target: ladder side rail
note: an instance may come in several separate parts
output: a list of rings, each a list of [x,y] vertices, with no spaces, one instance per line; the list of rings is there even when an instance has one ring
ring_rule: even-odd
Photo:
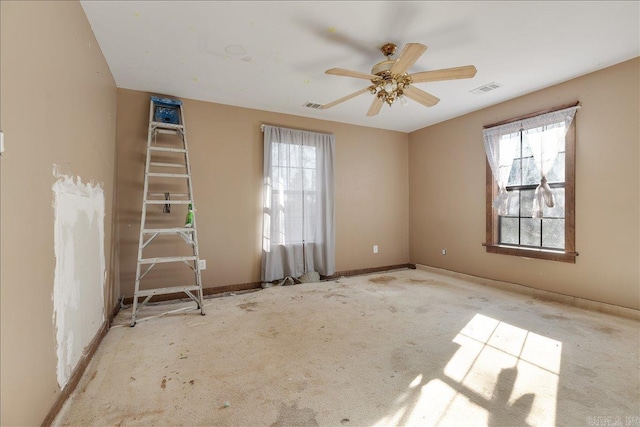
[[[194,273],[195,275],[196,283],[199,289],[198,294],[200,310],[202,315],[204,315],[203,294],[201,273],[199,259],[199,248],[197,234],[197,216],[195,213],[196,209],[194,203],[191,204],[194,211],[193,220],[193,230],[192,237],[194,254],[196,257]],[[181,103],[180,108],[180,119],[183,126],[182,131],[183,146],[185,150],[185,159],[187,178],[188,191],[190,195],[189,198],[193,203],[195,200],[192,179],[192,174],[188,150],[186,126],[184,119],[183,105]]]
[[[131,326],[135,326],[138,307],[138,294],[140,287],[141,275],[141,263],[144,245],[144,232],[146,215],[148,184],[148,176],[150,165],[150,160],[151,154],[150,149],[154,131],[152,125],[155,106],[153,100],[150,100],[150,109],[148,135],[147,141],[145,165],[142,209],[139,234],[139,240],[135,282]]]

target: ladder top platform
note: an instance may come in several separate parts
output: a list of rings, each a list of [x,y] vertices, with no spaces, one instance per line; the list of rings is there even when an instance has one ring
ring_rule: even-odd
[[[152,100],[154,104],[169,106],[181,106],[183,102],[179,100],[162,97],[155,96],[151,96],[151,100]]]

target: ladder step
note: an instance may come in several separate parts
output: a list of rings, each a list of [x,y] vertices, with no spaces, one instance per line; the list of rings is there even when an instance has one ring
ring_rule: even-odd
[[[185,149],[176,148],[157,146],[151,146],[150,145],[149,150],[154,151],[166,152],[179,153],[185,153],[188,151]]]
[[[184,129],[184,126],[179,124],[166,123],[162,122],[157,122],[153,121],[149,124],[153,127],[159,129],[180,130]]]
[[[188,178],[189,176],[188,174],[184,174],[166,173],[153,172],[149,172],[147,176],[154,177],[158,177],[179,178]]]
[[[167,205],[178,204],[191,204],[194,202],[191,200],[145,200],[146,205],[147,204],[155,204],[162,205],[169,204]]]
[[[181,256],[177,257],[158,257],[154,258],[140,259],[140,264],[144,264],[165,263],[174,262],[189,261],[193,261],[197,259],[197,256]]]
[[[154,233],[163,234],[169,234],[186,233],[195,231],[194,228],[165,228],[163,229],[143,229],[143,233],[146,234],[156,234]]]
[[[150,162],[150,166],[162,167],[166,167],[185,168],[186,166],[186,164],[173,163],[155,162]]]
[[[196,284],[192,286],[172,287],[165,288],[161,288],[145,290],[139,290],[137,294],[138,297],[153,295],[160,295],[174,293],[190,291],[198,291],[201,289]]]
[[[176,196],[185,197],[189,196],[189,193],[177,193],[169,192],[170,196]],[[155,196],[164,197],[166,193],[162,193],[150,192],[148,193],[146,193],[150,196]]]
[[[156,128],[155,131],[156,132],[160,134],[168,134],[175,135],[180,133],[180,130],[168,129],[160,129]]]

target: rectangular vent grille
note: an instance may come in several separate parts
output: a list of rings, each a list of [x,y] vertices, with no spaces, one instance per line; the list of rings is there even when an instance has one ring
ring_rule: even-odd
[[[478,95],[497,89],[502,86],[502,85],[495,82],[492,82],[475,89],[469,92]]]
[[[316,109],[322,109],[322,104],[312,103],[313,102],[308,102],[304,104],[304,107]]]

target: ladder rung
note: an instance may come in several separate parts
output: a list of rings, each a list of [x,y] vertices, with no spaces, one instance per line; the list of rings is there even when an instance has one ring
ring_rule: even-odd
[[[193,261],[198,258],[195,256],[182,256],[178,257],[162,257],[142,259],[140,260],[140,264],[144,264],[165,263],[174,262],[189,261]]]
[[[143,229],[143,233],[148,234],[152,234],[156,233],[163,234],[167,234],[182,233],[193,232],[195,228],[166,228],[164,229]]]
[[[162,122],[157,122],[153,121],[152,123],[151,121],[151,126],[152,126],[159,129],[164,129],[179,130],[184,129],[184,126],[179,124],[166,123]]]
[[[150,162],[150,166],[162,167],[166,167],[185,168],[186,166],[186,164],[173,163],[155,162]]]
[[[153,177],[159,177],[178,178],[188,178],[189,176],[188,174],[184,174],[166,173],[150,172],[149,171],[148,176]]]
[[[160,205],[169,204],[169,205],[174,204],[191,204],[194,202],[191,200],[145,200],[146,205],[147,204],[156,204]]]
[[[160,129],[156,128],[155,131],[160,134],[170,134],[174,135],[179,134],[180,131],[179,130],[171,129]]]
[[[167,192],[171,195],[169,196],[180,196],[184,197],[189,196],[189,193],[179,193]],[[166,193],[162,193],[150,192],[148,193],[146,193],[150,196],[159,196],[164,197]]]
[[[150,145],[149,150],[154,151],[168,152],[179,153],[185,153],[188,151],[185,149],[167,147],[155,146],[151,146]]]
[[[190,291],[199,291],[200,287],[196,285],[191,286],[173,287],[152,289],[146,290],[139,290],[137,294],[138,297],[153,295],[160,295],[174,293]]]

